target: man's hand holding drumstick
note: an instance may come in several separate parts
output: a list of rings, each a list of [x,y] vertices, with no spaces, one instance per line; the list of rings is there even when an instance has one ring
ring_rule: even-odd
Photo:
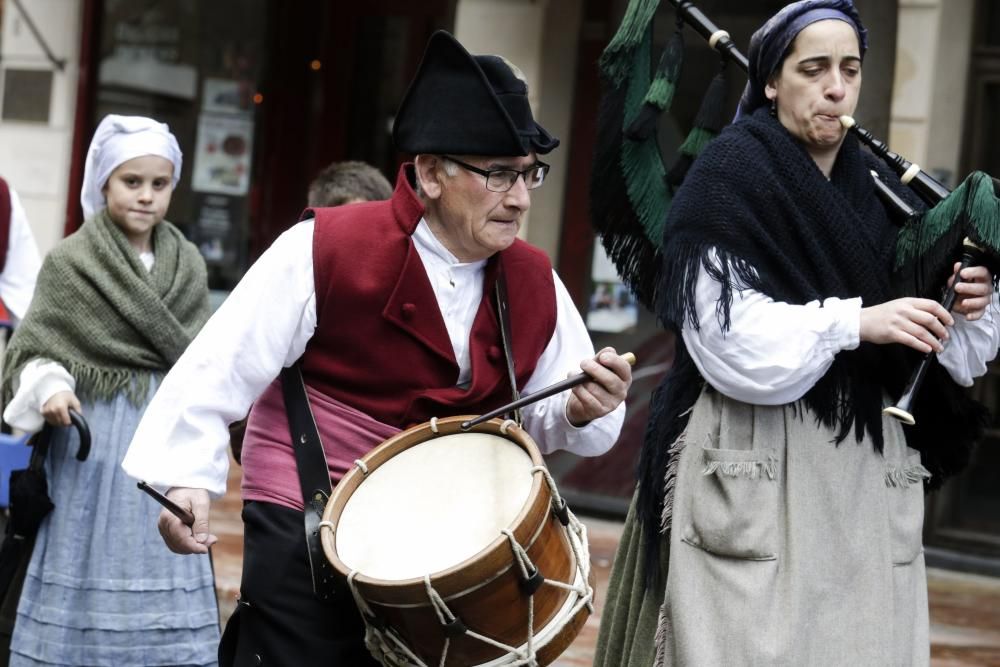
[[[631,365],[625,356],[619,356],[613,347],[606,347],[599,351],[594,358],[585,360],[580,364],[582,371],[591,379],[573,388],[566,405],[566,416],[572,425],[581,427],[592,421],[608,414],[624,401],[632,381]]]
[[[210,498],[208,491],[204,489],[184,488],[177,487],[169,490],[165,496],[177,505],[193,514],[194,519],[192,524],[188,525],[172,512],[166,508],[161,511],[158,521],[158,529],[166,545],[172,552],[180,554],[199,554],[208,553],[209,548],[219,539],[209,532],[209,520]]]
[[[598,418],[608,414],[624,401],[632,381],[631,367],[636,361],[635,355],[629,352],[619,356],[612,347],[603,348],[594,358],[581,362],[582,373],[569,375],[568,379],[526,395],[506,405],[462,423],[461,428],[467,430],[492,418],[497,417],[566,390],[573,389],[573,393],[567,401],[566,416],[572,425],[579,428]]]

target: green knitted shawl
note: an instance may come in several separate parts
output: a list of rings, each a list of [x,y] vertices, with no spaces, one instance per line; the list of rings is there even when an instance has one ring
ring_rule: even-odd
[[[153,228],[152,241],[156,261],[148,272],[122,231],[111,220],[105,209],[86,221],[81,229],[57,245],[45,258],[29,310],[15,332],[6,351],[2,391],[5,404],[14,395],[23,365],[38,357],[61,363],[76,380],[76,394],[82,401],[109,400],[122,391],[137,407],[145,400],[152,377],[165,373],[177,360],[209,316],[206,267],[198,251],[177,228],[165,220]]]

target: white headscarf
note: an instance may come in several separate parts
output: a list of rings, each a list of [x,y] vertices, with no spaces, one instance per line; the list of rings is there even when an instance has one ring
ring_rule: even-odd
[[[97,128],[88,150],[81,195],[81,202],[85,220],[106,206],[106,201],[102,190],[113,170],[123,163],[134,158],[149,155],[161,156],[173,163],[173,184],[175,188],[180,178],[182,163],[182,154],[177,141],[167,125],[146,117],[136,116],[106,115]]]

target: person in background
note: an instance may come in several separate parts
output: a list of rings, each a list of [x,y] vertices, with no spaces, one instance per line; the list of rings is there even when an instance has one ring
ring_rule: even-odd
[[[5,179],[0,178],[0,306],[6,311],[7,317],[0,310],[0,321],[7,320],[14,326],[24,317],[30,303],[41,264],[40,255],[29,225],[25,211],[16,191]]]
[[[961,470],[984,426],[985,410],[963,392],[996,355],[1000,337],[991,273],[984,267],[963,268],[953,315],[934,299],[899,295],[892,279],[898,230],[875,191],[872,170],[915,207],[915,198],[838,120],[856,111],[868,34],[850,0],[806,0],[786,5],[754,34],[749,49],[749,82],[740,104],[740,117],[705,148],[675,196],[665,224],[659,318],[680,334],[675,365],[651,401],[651,419],[641,457],[638,487],[610,577],[594,666],[662,667],[670,665],[928,665],[930,654],[927,584],[922,539],[925,484],[932,487]],[[929,418],[907,427],[882,411],[900,396],[920,356],[931,353],[934,361],[917,401]]]
[[[389,199],[392,195],[392,187],[387,179],[374,167],[362,161],[341,161],[332,163],[319,172],[310,184],[308,192],[308,208],[332,207],[348,204]],[[230,425],[230,445],[234,459],[237,463],[241,463],[242,448],[246,427],[246,417]]]
[[[320,172],[311,183],[308,190],[308,207],[313,208],[337,206],[360,202],[386,200],[392,196],[392,186],[379,170],[363,161],[351,161],[332,162]]]
[[[226,493],[228,424],[253,405],[243,450],[244,569],[239,603],[226,628],[220,651],[222,665],[374,665],[364,643],[365,626],[350,594],[338,593],[328,600],[314,594],[304,522],[304,502],[278,373],[298,362],[321,439],[330,479],[335,484],[356,460],[399,430],[439,417],[485,413],[511,402],[512,393],[494,296],[500,279],[506,287],[517,390],[530,394],[583,369],[592,380],[523,409],[524,427],[544,453],[563,448],[585,456],[608,451],[620,432],[631,371],[627,362],[608,347],[596,354],[578,311],[544,253],[516,237],[531,202],[531,191],[543,184],[549,167],[538,158],[559,145],[532,117],[523,75],[501,56],[472,56],[447,32],[435,32],[394,122],[396,149],[417,156],[401,167],[392,199],[308,211],[260,257],[167,377],[137,431],[122,467],[131,475],[170,490],[166,494],[196,515],[194,527],[183,526],[171,513],[160,513],[160,529],[166,544],[179,553],[204,553],[212,540],[208,518],[210,498]]]
[[[205,322],[209,312],[206,269],[199,252],[164,218],[181,171],[182,154],[167,126],[148,118],[110,115],[101,120],[88,150],[81,201],[86,221],[78,231],[61,242],[47,255],[39,274],[37,293],[6,351],[3,396],[9,397],[3,417],[13,426],[29,431],[39,430],[44,421],[56,426],[70,425],[69,409],[81,412],[89,424],[94,444],[86,462],[75,460],[79,439],[74,429],[56,428],[46,463],[51,496],[56,506],[39,530],[19,602],[10,650],[11,666],[62,665],[152,666],[157,665],[215,665],[219,633],[217,604],[209,555],[183,558],[162,547],[152,523],[159,506],[139,490],[119,466],[141,416],[161,380]]]
[[[15,189],[4,179],[0,177],[0,376],[3,370],[2,355],[12,331],[24,316],[30,303],[41,264],[41,259],[22,204]],[[9,425],[3,424],[5,430]]]

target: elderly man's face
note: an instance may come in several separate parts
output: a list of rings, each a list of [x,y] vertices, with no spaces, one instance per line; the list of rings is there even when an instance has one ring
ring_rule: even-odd
[[[422,182],[428,210],[427,220],[432,230],[445,247],[462,262],[482,260],[508,247],[515,241],[523,216],[530,209],[531,198],[523,177],[519,177],[508,192],[495,192],[487,189],[485,176],[472,172],[452,162],[448,168],[454,172],[450,175],[446,172],[445,159],[441,157],[420,156],[435,161],[431,182]],[[459,160],[482,170],[511,169],[524,170],[537,163],[534,153],[524,157],[453,156]]]

